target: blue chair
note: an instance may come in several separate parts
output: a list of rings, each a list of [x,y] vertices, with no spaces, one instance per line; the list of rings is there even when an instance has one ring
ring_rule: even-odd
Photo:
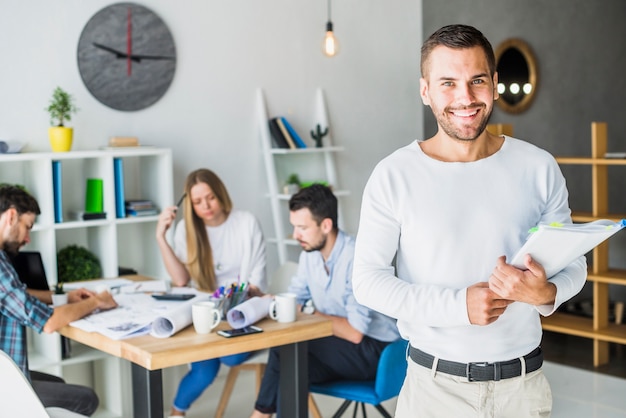
[[[355,418],[360,404],[364,418],[366,418],[365,404],[371,404],[386,418],[393,418],[381,404],[381,403],[398,395],[405,378],[407,365],[406,356],[407,340],[400,339],[386,346],[382,353],[378,364],[376,378],[372,381],[337,381],[310,385],[309,392],[345,399],[343,403],[333,416],[333,418],[341,417],[352,402],[356,402],[353,416]]]

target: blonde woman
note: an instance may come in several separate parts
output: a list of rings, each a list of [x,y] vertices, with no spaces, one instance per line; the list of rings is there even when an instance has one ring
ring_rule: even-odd
[[[156,238],[164,263],[174,286],[192,286],[204,291],[213,292],[221,286],[227,287],[238,281],[249,283],[249,296],[262,295],[267,286],[265,244],[260,226],[256,218],[249,212],[234,209],[228,191],[219,177],[209,169],[198,169],[189,174],[185,182],[183,204],[183,219],[176,226],[174,237],[174,249],[167,241],[166,232],[173,225],[178,208],[174,206],[164,208],[157,223]],[[249,352],[215,359],[192,363],[190,370],[180,383],[171,411],[170,416],[184,416],[191,405],[214,380],[222,363],[231,366],[238,365],[248,358]]]

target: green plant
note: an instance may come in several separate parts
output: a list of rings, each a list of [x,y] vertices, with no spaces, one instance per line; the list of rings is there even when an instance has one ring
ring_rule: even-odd
[[[63,288],[63,282],[58,282],[58,283],[54,285],[54,294],[64,294],[65,292]]]
[[[298,174],[293,173],[295,174],[290,174],[288,178],[287,179],[286,184],[294,184],[299,186],[300,184],[300,180]]]
[[[317,148],[321,148],[323,147],[322,138],[328,134],[328,127],[326,127],[322,132],[321,125],[317,123],[316,127],[316,131],[312,130],[311,131],[311,136],[314,140]]]
[[[28,191],[25,186],[24,186],[20,184],[2,183],[0,183],[0,188],[3,187],[7,186],[11,186],[16,187],[28,193]]]
[[[99,278],[103,275],[99,259],[91,252],[86,248],[75,245],[71,245],[60,250],[57,255],[57,264],[58,278],[59,282],[69,282],[86,280],[94,278]]]
[[[50,113],[50,123],[54,126],[64,126],[64,123],[71,120],[71,114],[76,113],[79,109],[73,104],[74,99],[71,95],[59,87],[54,90],[49,106],[45,109]]]

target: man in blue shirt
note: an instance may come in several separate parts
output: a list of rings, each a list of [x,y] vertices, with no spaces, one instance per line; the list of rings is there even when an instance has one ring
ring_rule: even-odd
[[[118,306],[109,292],[95,294],[84,289],[73,291],[68,294],[69,304],[54,309],[45,304],[51,302],[51,292],[30,290],[19,280],[8,254],[16,254],[20,248],[30,242],[30,231],[34,224],[36,216],[40,213],[39,205],[33,197],[21,189],[13,186],[0,186],[0,349],[7,353],[30,380],[36,393],[46,407],[61,407],[85,415],[91,415],[98,406],[98,398],[92,390],[81,386],[65,384],[62,379],[41,373],[31,376],[28,367],[25,326],[29,326],[37,332],[51,333],[97,309],[107,309]]]
[[[289,291],[295,293],[299,304],[304,312],[323,316],[332,321],[333,336],[308,342],[309,382],[316,383],[345,379],[356,380],[370,380],[375,378],[379,357],[385,346],[400,338],[394,320],[358,304],[353,295],[351,282],[354,248],[354,238],[339,230],[337,223],[337,199],[329,188],[318,183],[298,191],[289,201],[290,221],[293,226],[293,236],[300,244],[303,250],[300,256],[297,274],[292,279]],[[272,348],[253,413],[252,418],[270,417],[276,411],[280,372],[279,349]]]

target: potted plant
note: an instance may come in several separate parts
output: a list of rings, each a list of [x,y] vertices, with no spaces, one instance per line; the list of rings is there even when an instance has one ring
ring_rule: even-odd
[[[68,296],[65,292],[63,288],[63,282],[57,282],[59,283],[55,284],[54,289],[52,296],[52,302],[53,306],[57,306],[62,305],[67,303],[67,300]]]
[[[79,110],[74,104],[74,100],[71,95],[59,87],[54,90],[49,106],[45,109],[50,113],[50,122],[52,126],[49,129],[49,135],[51,147],[54,152],[65,152],[71,150],[73,135],[73,128],[65,126],[65,123],[71,120],[71,114],[75,113]]]
[[[57,255],[57,260],[58,280],[61,282],[67,282],[80,281],[102,277],[102,269],[98,258],[86,248],[75,245],[70,245],[60,250]]]
[[[297,193],[300,189],[300,180],[298,175],[294,173],[288,176],[286,183],[284,187],[284,193],[287,194],[291,195]]]

